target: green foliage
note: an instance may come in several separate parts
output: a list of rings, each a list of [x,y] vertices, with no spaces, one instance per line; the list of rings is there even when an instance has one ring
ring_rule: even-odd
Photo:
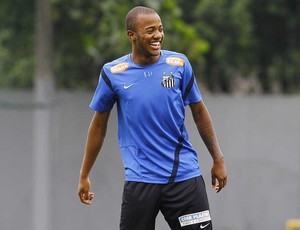
[[[216,0],[218,1],[202,0],[193,8],[191,20],[195,21],[195,26],[199,34],[208,41],[210,48],[206,55],[205,72],[203,72],[205,82],[211,91],[220,91],[231,92],[231,85],[236,75],[247,75],[247,73],[251,71],[251,66],[253,58],[251,50],[253,47],[254,40],[252,31],[253,31],[250,13],[247,9],[249,4],[248,0],[241,0],[237,1],[227,0]]]
[[[89,88],[95,85],[97,82],[100,69],[103,64],[127,53],[130,52],[130,44],[127,38],[125,28],[125,23],[124,19],[129,9],[134,6],[133,3],[129,4],[126,0],[112,1],[102,1],[88,0],[84,1],[76,0],[78,1],[57,0],[54,6],[54,12],[56,59],[55,57],[57,82],[60,87],[77,88]]]
[[[165,36],[164,49],[176,50],[177,52],[181,52],[188,56],[195,66],[198,66],[199,64],[204,62],[204,55],[209,49],[209,45],[206,40],[202,39],[197,32],[197,30],[191,25],[182,20],[181,16],[182,12],[180,11],[178,6],[175,0],[168,0],[162,2],[159,12],[160,16],[161,15],[164,26]]]
[[[232,92],[236,77],[251,78],[255,77],[261,85],[262,91],[268,93],[278,89],[284,93],[300,92],[300,2],[296,0],[205,0],[197,1],[169,0],[51,0],[54,31],[54,70],[58,87],[65,88],[94,88],[97,83],[100,69],[104,63],[123,55],[131,51],[130,43],[126,35],[124,19],[128,10],[137,5],[142,5],[154,8],[160,15],[164,24],[165,36],[164,49],[169,49],[181,52],[188,56],[199,79],[203,83],[213,92]],[[34,23],[35,17],[34,0],[6,0],[0,2],[0,87],[31,87],[34,75]]]
[[[33,1],[31,0],[24,1],[20,0],[11,0],[9,1],[0,1],[0,78],[0,87],[18,87],[27,88],[32,86],[32,78],[34,71],[33,42],[34,37],[33,35],[34,27],[33,18],[34,12]]]
[[[135,1],[129,5],[126,0],[112,1],[96,1],[92,0],[80,1],[75,1],[57,0],[54,4],[55,46],[55,53],[56,73],[58,85],[62,87],[77,88],[86,88],[96,84],[101,66],[106,62],[130,52],[130,43],[126,35],[124,19],[129,9],[136,5],[143,5],[155,8],[162,16],[166,28],[165,32],[166,36],[165,48],[174,49],[180,52],[185,52],[191,59],[195,59],[203,60],[203,53],[208,49],[208,45],[204,40],[199,38],[196,30],[191,26],[186,24],[180,18],[178,5],[175,0],[159,1]]]
[[[273,91],[273,86],[277,84],[279,85],[283,92],[291,92],[300,87],[299,80],[299,61],[293,59],[299,55],[300,21],[300,2],[296,0],[278,0],[274,1],[268,0],[264,1],[254,0],[251,2],[250,9],[252,13],[255,27],[254,30],[257,42],[256,48],[254,50],[256,57],[255,65],[258,73],[258,77],[263,89],[263,91],[268,93]]]

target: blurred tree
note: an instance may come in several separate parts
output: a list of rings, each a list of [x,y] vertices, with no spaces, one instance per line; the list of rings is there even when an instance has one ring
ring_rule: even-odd
[[[123,53],[126,48],[125,40],[123,39],[124,23],[119,18],[123,19],[127,10],[125,3],[127,1],[102,1],[88,0],[84,1],[78,0],[71,1],[65,0],[55,0],[54,5],[55,13],[54,11],[55,33],[55,47],[56,73],[58,77],[59,86],[70,88],[84,88],[89,87],[95,83],[91,79],[98,80],[94,77],[98,75],[100,66],[105,62]]]
[[[29,0],[25,1],[21,0],[12,0],[8,1],[0,1],[0,78],[0,87],[5,87],[9,86],[27,88],[33,86],[34,64],[34,51],[33,47],[34,39],[34,0]]]
[[[299,63],[300,49],[300,6],[299,0],[207,0],[195,1],[173,0],[104,0],[100,1],[92,0],[51,0],[54,9],[52,16],[54,27],[54,65],[58,86],[64,88],[87,88],[94,87],[98,79],[99,69],[104,63],[122,55],[130,52],[130,44],[126,36],[124,25],[124,17],[129,9],[137,5],[143,5],[151,7],[157,10],[161,16],[164,23],[165,35],[165,42],[163,48],[182,52],[188,56],[193,65],[196,76],[200,76],[201,81],[205,83],[212,92],[231,92],[236,78],[256,78],[264,92],[274,92],[274,88],[286,93],[300,91],[300,67]],[[34,13],[33,0],[24,1],[18,0],[0,1],[0,87],[9,86],[28,87],[32,86],[34,60],[33,55],[33,17]]]
[[[56,74],[58,77],[58,82],[60,86],[72,88],[86,88],[96,84],[98,79],[99,69],[106,62],[130,52],[130,43],[126,35],[124,19],[129,9],[137,5],[143,5],[152,7],[160,13],[165,24],[165,29],[166,37],[165,48],[175,49],[190,56],[192,60],[197,60],[202,57],[203,61],[203,54],[207,49],[207,44],[204,40],[199,38],[196,31],[192,26],[188,25],[180,18],[181,14],[178,4],[175,0],[164,0],[133,1],[123,0],[109,1],[111,0],[102,1],[88,0],[84,1],[78,0],[71,1],[65,0],[55,0],[54,5],[55,11],[54,15],[55,29],[56,34],[55,38],[56,66]]]
[[[281,91],[286,93],[295,91],[300,88],[300,70],[299,66],[300,62],[300,42],[300,0],[269,0],[263,1],[255,0],[251,2],[250,8],[255,26],[255,35],[257,43],[256,49],[254,50],[256,55],[256,62],[258,77],[261,83],[264,92],[268,93],[274,91],[274,85],[279,85]]]
[[[271,58],[272,60],[269,70],[269,74],[276,80],[279,85],[282,92],[287,93],[291,93],[299,91],[300,87],[300,20],[300,0],[289,0],[285,1],[283,0],[274,5],[271,9],[273,13],[277,15],[281,15],[283,23],[284,30],[277,30],[281,27],[276,27],[277,35],[279,44],[274,44],[277,48]],[[272,8],[276,6],[276,9]]]
[[[251,16],[247,9],[248,8],[249,0],[241,0],[237,1],[231,0],[218,0],[214,1],[205,0],[187,4],[186,0],[181,2],[182,6],[191,12],[186,16],[186,20],[193,22],[199,34],[209,42],[210,48],[205,56],[204,71],[202,74],[204,75],[204,79],[209,89],[213,92],[220,91],[227,92],[231,92],[231,85],[236,75],[244,75],[251,71],[251,65],[253,61],[252,50],[254,43],[252,31],[253,27],[251,20]]]
[[[162,2],[159,10],[159,14],[161,15],[164,26],[165,37],[164,46],[165,49],[168,49],[183,53],[188,56],[191,62],[195,72],[199,72],[202,65],[205,60],[204,56],[209,49],[209,43],[199,35],[195,27],[191,24],[189,20],[185,20],[185,15],[189,14],[187,11],[183,11],[180,4],[175,0],[166,0]],[[188,1],[186,5],[191,4]]]
[[[250,10],[253,16],[253,20],[255,27],[254,31],[257,43],[256,49],[254,50],[256,57],[257,74],[263,90],[264,92],[268,93],[272,91],[272,84],[274,80],[268,71],[272,63],[274,56],[282,56],[285,50],[287,45],[287,41],[286,37],[287,33],[286,23],[287,17],[286,13],[285,0],[264,0],[266,1],[252,0],[250,6]]]

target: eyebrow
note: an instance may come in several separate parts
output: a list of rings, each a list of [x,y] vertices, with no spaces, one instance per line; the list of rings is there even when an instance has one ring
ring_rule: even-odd
[[[146,27],[145,30],[153,29],[157,27],[155,26],[148,26],[150,27]],[[159,28],[162,28],[164,26],[161,24],[160,23]]]

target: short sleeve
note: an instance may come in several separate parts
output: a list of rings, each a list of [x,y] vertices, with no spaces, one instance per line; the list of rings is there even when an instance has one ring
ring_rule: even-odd
[[[194,73],[191,66],[190,62],[186,59],[184,67],[184,69],[182,81],[182,94],[183,100],[185,105],[188,105],[192,103],[196,103],[202,100],[202,96],[197,84]]]
[[[116,97],[110,80],[103,69],[102,68],[100,75],[98,85],[96,89],[92,100],[89,106],[92,109],[99,112],[103,112],[111,110],[116,100]]]

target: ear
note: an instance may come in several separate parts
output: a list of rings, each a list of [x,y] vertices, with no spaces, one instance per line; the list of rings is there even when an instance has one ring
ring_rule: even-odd
[[[128,29],[127,34],[128,38],[132,41],[135,41],[136,39],[136,35],[133,31],[129,30]]]

